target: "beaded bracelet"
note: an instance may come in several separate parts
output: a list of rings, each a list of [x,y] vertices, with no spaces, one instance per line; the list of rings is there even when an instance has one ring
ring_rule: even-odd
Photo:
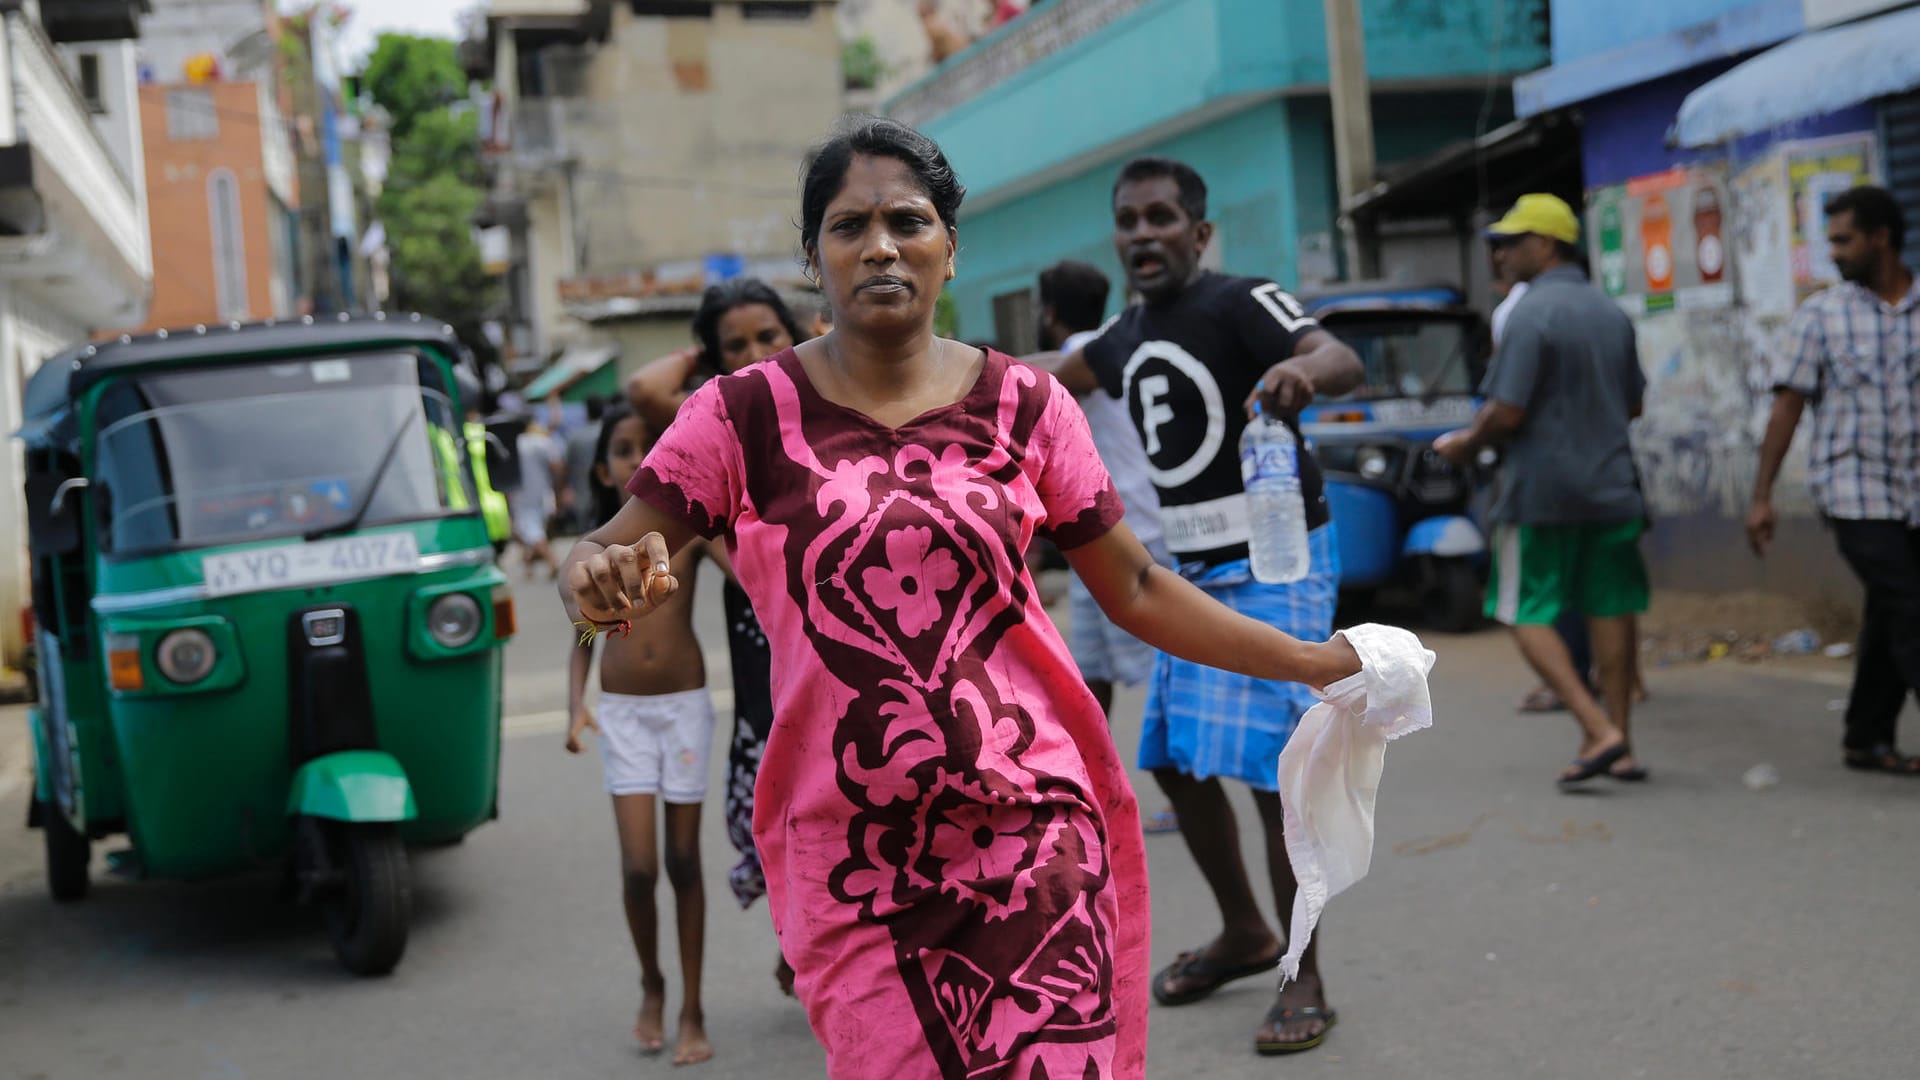
[[[632,620],[621,620],[604,624],[588,620],[580,620],[573,623],[575,627],[581,628],[581,635],[578,642],[579,647],[589,646],[603,629],[610,634],[625,638],[631,635],[633,627]]]

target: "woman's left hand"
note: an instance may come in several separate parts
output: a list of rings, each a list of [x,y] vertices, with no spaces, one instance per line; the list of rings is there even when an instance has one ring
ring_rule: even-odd
[[[1307,646],[1305,653],[1307,671],[1303,673],[1302,681],[1314,689],[1324,691],[1327,686],[1358,673],[1363,668],[1358,654],[1342,633],[1336,633],[1329,641]]]

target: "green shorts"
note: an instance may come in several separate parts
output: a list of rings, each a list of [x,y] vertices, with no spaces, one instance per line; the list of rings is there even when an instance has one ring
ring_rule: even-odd
[[[1649,601],[1649,578],[1638,546],[1645,524],[1638,520],[1621,523],[1549,525],[1495,525],[1485,615],[1507,625],[1551,625],[1568,611],[1602,619],[1646,612]]]

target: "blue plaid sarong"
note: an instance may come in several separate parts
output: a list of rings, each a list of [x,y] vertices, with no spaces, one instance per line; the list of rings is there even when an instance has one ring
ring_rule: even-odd
[[[1138,762],[1141,769],[1172,767],[1199,779],[1220,776],[1241,780],[1262,791],[1277,791],[1277,759],[1303,714],[1319,700],[1304,684],[1262,680],[1199,665],[1160,653],[1147,695]],[[1340,574],[1335,528],[1331,522],[1309,533],[1311,568],[1306,579],[1288,585],[1268,585],[1253,580],[1248,560],[1212,566],[1190,579],[1228,607],[1306,641],[1322,641],[1331,636]]]

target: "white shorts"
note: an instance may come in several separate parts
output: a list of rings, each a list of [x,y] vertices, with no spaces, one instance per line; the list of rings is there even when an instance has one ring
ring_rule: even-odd
[[[714,719],[709,692],[704,689],[661,695],[629,695],[601,692],[597,702],[601,752],[607,789],[611,795],[653,794],[672,804],[702,803],[708,788],[708,767]]]
[[[512,525],[515,538],[522,543],[530,546],[547,541],[547,513],[539,507],[521,505],[512,508]]]

